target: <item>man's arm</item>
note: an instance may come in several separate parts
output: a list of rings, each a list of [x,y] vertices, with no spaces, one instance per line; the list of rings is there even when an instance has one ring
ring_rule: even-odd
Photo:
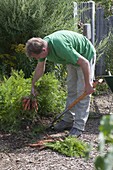
[[[31,92],[34,96],[35,94],[35,84],[40,78],[41,77],[43,76],[45,69],[45,67],[46,61],[42,62],[39,62],[36,67],[35,70],[34,77],[33,75],[32,85]]]
[[[91,84],[90,77],[90,68],[89,61],[83,57],[81,56],[80,56],[77,62],[78,66],[79,64],[82,69],[84,75],[85,85],[85,90],[87,94],[90,94],[94,92],[93,85]]]

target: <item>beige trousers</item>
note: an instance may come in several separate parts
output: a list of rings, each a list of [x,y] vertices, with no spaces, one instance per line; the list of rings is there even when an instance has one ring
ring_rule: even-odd
[[[77,98],[81,95],[84,91],[85,84],[84,77],[82,70],[79,66],[75,66],[70,64],[68,65],[67,66],[68,75],[67,80],[68,95],[67,99],[66,106],[67,107]],[[87,95],[86,97],[77,104],[69,111],[64,115],[63,120],[67,122],[72,122],[73,120],[73,127],[77,128],[83,131],[84,131],[85,127],[89,114],[90,105],[90,101],[91,95]],[[93,82],[94,78],[95,66],[96,56],[94,56],[94,57],[90,62],[90,74],[91,80],[89,81]]]

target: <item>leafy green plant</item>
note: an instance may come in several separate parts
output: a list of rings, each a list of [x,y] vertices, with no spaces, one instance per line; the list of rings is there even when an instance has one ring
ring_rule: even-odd
[[[64,65],[59,64],[55,65],[55,66],[54,70],[56,78],[60,81],[63,88],[65,89],[66,80],[67,76],[66,66]]]
[[[53,143],[46,143],[45,145],[53,150],[58,151],[60,153],[70,157],[86,157],[88,152],[89,152],[88,145],[84,142],[74,137],[67,137],[62,141],[57,141]]]
[[[41,112],[41,114],[48,115],[48,113],[57,113],[64,109],[64,107],[66,99],[66,93],[62,87],[61,86],[60,82],[56,78],[54,73],[48,73],[46,74],[38,81],[36,85],[38,86],[37,90],[39,93],[39,99],[38,99],[40,104],[39,107],[39,112]]]
[[[32,119],[34,115],[32,114],[26,113],[25,115],[24,112],[22,110],[22,105],[21,100],[22,96],[25,96],[29,94],[30,92],[30,84],[31,80],[29,79],[25,79],[23,78],[24,76],[23,72],[21,71],[18,73],[14,71],[12,71],[12,73],[11,77],[7,79],[5,77],[4,80],[5,81],[0,84],[0,120],[0,129],[6,130],[16,130],[16,128],[19,128],[20,122],[26,118],[28,120]]]
[[[94,163],[95,163],[95,168],[98,170],[112,170],[113,168],[112,159],[113,161],[113,115],[111,114],[112,115],[103,116],[102,120],[101,118],[100,126],[99,141],[99,148],[98,146],[99,152],[99,156],[97,156]]]
[[[23,110],[22,103],[22,98],[30,95],[31,87],[31,78],[27,78],[27,79],[24,78],[24,74],[22,70],[18,72],[13,70],[11,75],[8,79],[4,77],[4,81],[0,83],[0,129],[6,131],[16,131],[24,126],[24,127],[29,126],[36,122],[37,119],[38,121],[38,117],[37,112],[29,110]],[[54,73],[50,73],[48,74],[43,76],[37,84],[40,94],[37,98],[38,102],[38,114],[41,115],[48,115],[49,113],[54,115],[57,112],[62,110],[64,106],[65,102],[65,96],[66,92],[61,89],[59,81],[57,80],[53,74]]]

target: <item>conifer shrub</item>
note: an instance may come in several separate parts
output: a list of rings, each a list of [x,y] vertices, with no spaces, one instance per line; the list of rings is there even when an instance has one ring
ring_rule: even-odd
[[[24,54],[17,50],[15,54],[15,49],[11,49],[13,44],[16,46],[20,47],[20,45],[25,44],[28,39],[32,37],[40,37],[42,38],[47,35],[52,33],[53,32],[58,30],[63,29],[75,30],[75,26],[73,23],[73,1],[67,0],[54,1],[48,0],[49,1],[43,0],[10,0],[3,0],[5,1],[0,1],[0,55],[1,53],[0,60],[0,75],[2,78],[2,74],[8,75],[9,77],[11,69],[12,68],[19,71],[21,69],[22,69],[24,73],[26,78],[30,76],[33,70],[35,63],[34,61],[29,62],[27,57],[26,59]],[[54,71],[54,69],[52,63],[48,63]],[[6,57],[7,54],[10,57]],[[7,64],[4,62],[7,61]]]

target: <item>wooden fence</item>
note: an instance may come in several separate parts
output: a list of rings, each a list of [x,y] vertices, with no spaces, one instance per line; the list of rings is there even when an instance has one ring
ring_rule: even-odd
[[[96,8],[95,7],[95,2],[93,1],[87,1],[89,2],[84,2],[80,3],[77,7],[76,1],[74,4],[74,8],[75,7],[77,11],[81,11],[79,16],[81,21],[83,24],[88,23],[90,23],[91,27],[91,41],[95,46],[95,42],[98,45],[102,39],[106,37],[110,31],[113,31],[113,16],[110,16],[107,18],[104,17],[104,9],[100,7]],[[99,76],[105,74],[105,56],[103,55],[104,56],[100,58],[96,65],[96,75]],[[75,17],[79,13],[75,12],[77,14],[73,16]]]
[[[107,18],[104,17],[104,10],[102,8],[98,8],[97,7],[96,12],[95,19],[96,17],[95,29],[95,39],[97,44],[99,44],[100,41],[108,35],[110,31],[113,32],[113,16],[110,16]],[[106,71],[105,64],[105,56],[103,55],[99,60],[96,65],[96,73],[97,75],[101,75],[105,74],[105,69]]]

